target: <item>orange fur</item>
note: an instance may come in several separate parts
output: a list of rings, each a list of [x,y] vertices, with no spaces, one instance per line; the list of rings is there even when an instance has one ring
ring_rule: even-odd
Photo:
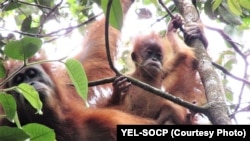
[[[105,23],[105,19],[103,18],[102,20],[96,21],[89,25],[87,29],[88,31],[83,43],[82,48],[82,49],[74,58],[80,61],[85,69],[85,71],[87,75],[89,81],[93,81],[115,76],[115,73],[111,69],[109,65],[106,53],[105,42],[105,34],[104,36],[105,31],[104,29]],[[99,85],[97,86],[89,87],[88,97],[88,101],[91,107],[103,107],[107,102],[108,96],[109,98],[112,92],[112,86],[109,82],[108,84]],[[109,40],[111,55],[113,61],[113,63],[116,56],[117,46],[120,36],[120,31],[119,31],[111,26],[109,28],[109,36],[110,36]],[[124,17],[134,0],[121,0],[123,13]]]
[[[166,36],[168,41],[171,45],[172,51],[167,53],[168,55],[166,56],[171,56],[171,59],[165,59],[167,60],[164,65],[167,71],[167,77],[163,80],[163,85],[167,92],[168,92],[189,102],[194,103],[198,105],[202,105],[206,104],[207,100],[205,96],[205,92],[199,76],[197,68],[198,66],[198,62],[195,56],[194,51],[193,49],[189,47],[177,36],[175,32],[171,31],[169,32],[168,32]],[[171,64],[173,65],[168,65]]]
[[[33,122],[40,123],[54,129],[58,141],[80,141],[84,140],[95,141],[105,140],[110,141],[116,141],[116,126],[119,124],[157,124],[152,120],[146,119],[125,113],[117,110],[105,108],[98,109],[96,108],[86,108],[84,102],[72,86],[67,84],[69,80],[68,76],[64,67],[58,64],[50,63],[46,63],[42,64],[42,67],[47,73],[42,75],[49,75],[49,77],[52,81],[55,87],[49,86],[43,87],[47,92],[43,101],[43,115],[37,115],[27,102],[21,102],[16,96],[18,105],[18,114],[22,125]],[[21,64],[15,61],[13,62],[9,61],[8,66],[13,66],[13,64],[20,66]],[[1,121],[1,125],[12,125],[5,121]],[[12,72],[11,68],[9,68]]]
[[[197,68],[198,62],[195,57],[193,50],[190,48],[177,36],[175,27],[173,26],[174,22],[181,22],[174,19],[170,23],[168,27],[168,31],[165,38],[162,38],[158,35],[154,33],[144,36],[140,36],[136,38],[132,55],[135,54],[136,58],[135,63],[136,68],[134,72],[128,75],[141,81],[146,83],[159,89],[164,88],[168,92],[189,102],[199,105],[206,104],[206,99],[203,86],[197,76]],[[137,115],[144,117],[150,118],[156,120],[160,124],[196,124],[196,120],[188,109],[163,98],[155,95],[136,86],[131,85],[128,90],[119,90],[113,93],[108,105],[109,106]],[[149,48],[150,46],[161,50],[163,54],[163,62],[161,70],[157,71],[152,71],[148,70],[148,74],[149,72],[153,78],[147,75],[146,76],[143,67],[147,68],[147,66],[144,66],[145,58],[142,57],[141,53],[144,48]],[[126,82],[122,82],[125,84],[116,86],[115,87],[120,87],[128,85]],[[122,91],[122,93],[118,92]]]
[[[92,81],[99,80],[104,78],[111,77],[115,76],[115,74],[111,69],[107,60],[106,49],[105,50],[104,28],[105,21],[103,18],[102,20],[95,22],[89,26],[87,35],[82,46],[83,46],[83,50],[76,55],[74,58],[78,59],[82,64],[84,68],[88,78],[88,81]],[[102,107],[102,102],[105,103],[105,99],[111,94],[110,83],[107,84],[90,87],[89,88],[88,97],[90,106]],[[111,27],[110,28],[110,40],[110,47],[112,58],[113,59],[114,59],[116,52],[116,50],[117,46],[116,46],[119,36],[119,31]],[[99,103],[95,103],[95,101],[100,101],[99,102]],[[91,101],[94,101],[92,104]]]
[[[122,93],[113,93],[110,101],[109,106],[136,115],[143,117],[150,118],[156,120],[160,124],[193,124],[193,120],[191,118],[190,112],[185,108],[181,106],[163,98],[155,95],[136,86],[131,85],[128,90]],[[151,33],[153,34],[138,37],[135,41],[133,53],[137,56],[135,61],[136,69],[132,74],[127,74],[130,76],[148,84],[159,89],[161,89],[165,71],[164,68],[158,68],[161,70],[157,71],[150,72],[150,70],[146,71],[152,75],[151,79],[147,74],[146,76],[142,66],[149,68],[142,63],[145,62],[139,52],[145,48],[152,46],[156,49],[159,48],[164,53],[169,54],[171,50],[170,46],[168,41],[160,38],[157,34]],[[172,62],[173,64],[168,63],[167,69],[173,69],[169,67],[175,67],[176,62]],[[163,62],[170,60],[172,60],[171,56],[163,56],[164,58]],[[120,98],[116,95],[121,95]],[[116,100],[113,99],[118,99],[118,103]]]

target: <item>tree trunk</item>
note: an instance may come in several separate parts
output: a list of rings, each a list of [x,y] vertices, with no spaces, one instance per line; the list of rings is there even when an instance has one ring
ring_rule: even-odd
[[[228,114],[229,113],[228,108],[226,104],[225,94],[224,89],[220,80],[219,77],[215,71],[210,58],[207,53],[205,48],[201,41],[199,39],[195,39],[191,41],[190,42],[189,46],[196,48],[195,49],[196,56],[199,61],[199,63],[198,70],[203,84],[205,88],[205,92],[207,97],[208,103],[208,108],[206,113],[205,113],[209,118],[211,120],[212,124],[231,124],[231,121]],[[184,17],[185,23],[195,22],[199,22],[199,14],[195,7],[193,5],[191,0],[174,0],[175,5],[176,5],[179,10],[180,14]]]

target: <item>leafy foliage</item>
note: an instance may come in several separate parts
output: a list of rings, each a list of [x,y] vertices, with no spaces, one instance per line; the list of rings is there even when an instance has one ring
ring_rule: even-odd
[[[114,28],[115,26],[115,28],[120,30],[122,26],[123,20],[123,15],[121,10],[122,8],[121,4],[119,0],[113,0],[110,11],[111,11],[109,16],[110,18],[110,22],[109,22]],[[101,6],[104,11],[104,12],[107,16],[107,10],[108,0],[103,1],[105,0],[101,1]]]
[[[17,108],[15,100],[11,95],[3,93],[0,93],[0,103],[3,107],[3,109],[5,112],[6,116],[8,120],[13,121],[16,115],[16,110]]]
[[[232,13],[236,15],[243,15],[243,11],[246,10],[250,10],[250,1],[246,0],[229,0],[225,1],[219,0],[213,0],[212,9],[214,12],[221,4],[225,3],[223,4],[227,4],[230,11]]]
[[[84,100],[87,100],[88,86],[88,82],[87,77],[83,68],[80,62],[76,60],[72,59],[68,59],[65,64],[69,75],[77,91]]]
[[[25,2],[17,1],[5,1],[1,3],[2,9],[8,17],[7,12],[12,11],[19,13],[16,19],[18,25],[20,22],[20,32],[23,32],[20,37],[20,39],[16,39],[11,32],[6,36],[4,35],[0,37],[3,48],[2,57],[3,61],[1,62],[0,73],[3,79],[6,75],[6,71],[4,67],[4,63],[5,59],[11,58],[15,60],[19,60],[24,61],[24,65],[28,65],[26,60],[34,56],[40,49],[43,43],[41,39],[35,36],[44,33],[41,25],[52,19],[49,17],[45,17],[51,9],[55,4],[54,1],[42,1],[34,0],[36,1],[31,0],[31,4]],[[33,123],[25,125],[21,125],[18,118],[17,111],[17,106],[13,96],[5,93],[0,93],[0,103],[4,111],[4,115],[0,115],[0,118],[5,118],[12,122],[16,123],[17,127],[0,126],[0,140],[6,140],[17,141],[29,139],[29,140],[34,141],[44,140],[53,141],[55,140],[55,134],[53,130],[43,125]],[[82,98],[86,99],[87,95],[87,78],[83,68],[76,60],[67,60],[66,66],[74,84]],[[15,90],[21,93],[25,98],[31,105],[32,107],[36,109],[38,114],[42,114],[42,108],[43,104],[39,97],[38,93],[32,86],[28,84],[23,83],[18,86],[10,89],[10,88],[1,91]],[[37,9],[28,9],[32,11],[27,11],[27,13],[38,13],[38,11],[42,11],[43,14],[38,18],[33,18],[38,15],[34,15],[26,14],[29,16],[22,18],[27,9],[20,11],[16,8],[25,8],[27,7],[37,7]],[[56,12],[59,9],[55,9]],[[5,83],[1,83],[2,86]],[[34,113],[28,113],[31,114],[36,114]]]
[[[0,126],[0,140],[7,141],[23,141],[29,138],[29,136],[26,132],[25,134],[25,131],[19,128],[4,126]]]
[[[24,126],[23,125],[23,130],[27,133],[29,134],[29,139],[32,141],[51,141],[55,140],[55,135],[54,130],[47,127],[43,125],[35,123],[30,123],[32,124],[28,124]]]
[[[6,74],[6,71],[2,62],[0,62],[0,78],[4,78]]]
[[[32,107],[36,109],[38,114],[42,114],[42,105],[43,105],[39,97],[39,93],[30,85],[25,83],[23,83],[19,84],[15,89],[20,93],[23,94],[23,95],[27,101],[31,104]]]
[[[21,39],[21,40],[9,42],[5,47],[4,50],[5,55],[11,58],[18,60],[25,60],[31,57],[40,49],[42,45],[42,41],[40,39],[32,37],[25,37]]]
[[[43,140],[50,141],[54,141],[55,139],[55,134],[53,130],[43,125],[35,123],[31,123],[31,124],[24,125],[22,129],[20,128],[4,126],[0,126],[0,140],[7,141],[23,141],[28,139],[31,141],[45,141]]]

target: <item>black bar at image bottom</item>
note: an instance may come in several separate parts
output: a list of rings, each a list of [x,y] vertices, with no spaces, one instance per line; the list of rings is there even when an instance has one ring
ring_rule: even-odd
[[[132,140],[137,139],[153,139],[159,141],[172,141],[172,140],[176,141],[190,138],[190,139],[194,138],[210,140],[223,139],[231,139],[239,141],[250,141],[250,134],[249,125],[117,125],[117,141],[128,141],[128,139]]]

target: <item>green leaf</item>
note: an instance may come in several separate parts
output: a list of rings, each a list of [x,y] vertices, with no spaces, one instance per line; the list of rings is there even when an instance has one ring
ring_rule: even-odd
[[[85,71],[82,66],[82,64],[78,61],[74,59],[68,59],[65,64],[69,75],[77,91],[84,100],[88,99],[87,98],[88,88],[88,82],[87,77]]]
[[[242,22],[240,16],[235,15],[230,12],[229,11],[227,4],[223,3],[221,4],[223,5],[218,8],[218,12],[219,14],[226,23],[232,25],[232,24],[235,25],[240,25]]]
[[[231,71],[233,67],[234,64],[238,62],[237,61],[236,58],[230,58],[224,65],[225,68],[229,71]]]
[[[6,75],[6,70],[2,62],[0,62],[0,78],[4,78]]]
[[[245,17],[247,18],[242,18],[243,23],[242,24],[240,27],[241,30],[249,30],[250,26],[250,17]]]
[[[249,10],[250,10],[250,0],[239,0],[240,5],[245,8]]]
[[[212,6],[212,11],[214,12],[220,5],[222,1],[223,0],[214,0]],[[209,1],[208,0],[208,2],[209,2]]]
[[[4,49],[4,53],[9,57],[14,59],[21,60],[27,59],[31,57],[41,48],[42,44],[42,40],[38,38],[30,37],[24,37],[24,38],[18,41],[13,41],[7,44]]]
[[[32,27],[26,32],[36,34],[39,32],[39,27]]]
[[[212,4],[211,1],[206,1],[204,7],[205,14],[210,18],[213,19],[217,19],[217,16],[218,10],[215,9],[213,12],[212,8]]]
[[[233,102],[233,92],[228,88],[226,89],[225,90],[225,94],[228,101]]]
[[[42,114],[42,105],[43,105],[40,99],[39,94],[36,90],[35,88],[30,85],[26,83],[22,83],[20,84],[16,87],[16,88],[18,92],[22,94],[25,98],[32,106],[32,107],[36,109],[38,114]]]
[[[17,110],[14,118],[14,124],[15,122],[18,128],[22,128],[20,123],[19,118],[17,112]]]
[[[51,7],[54,5],[54,0],[34,0],[36,4],[37,4],[44,6]]]
[[[3,8],[3,11],[7,11],[15,9],[21,6],[21,4],[17,2],[10,2],[7,6]]]
[[[54,130],[48,127],[41,124],[33,123],[29,123],[31,124],[28,124],[24,126],[23,125],[23,130],[29,134],[30,136],[30,141],[53,141],[57,140],[55,138],[55,134]]]
[[[29,14],[29,16],[25,18],[23,22],[21,27],[21,31],[26,32],[29,30],[30,30],[32,21],[32,18]]]
[[[119,30],[121,29],[123,21],[123,17],[122,8],[120,1],[121,0],[113,0],[112,3],[110,11],[109,22],[113,27]],[[107,10],[108,0],[102,0],[101,2],[101,6],[106,16]]]
[[[0,140],[3,141],[23,141],[29,138],[29,135],[25,133],[22,129],[14,127],[2,126],[0,126]]]
[[[0,92],[0,104],[2,105],[4,112],[6,115],[8,120],[13,121],[16,115],[16,111],[17,105],[16,107],[16,102],[12,95],[3,93]]]
[[[157,2],[158,3],[156,0],[144,0],[142,1],[143,5],[147,5]],[[165,3],[166,3],[166,2],[165,1]]]
[[[241,15],[242,13],[242,12],[239,1],[237,0],[227,0],[227,3],[230,10],[233,14],[237,15]]]

